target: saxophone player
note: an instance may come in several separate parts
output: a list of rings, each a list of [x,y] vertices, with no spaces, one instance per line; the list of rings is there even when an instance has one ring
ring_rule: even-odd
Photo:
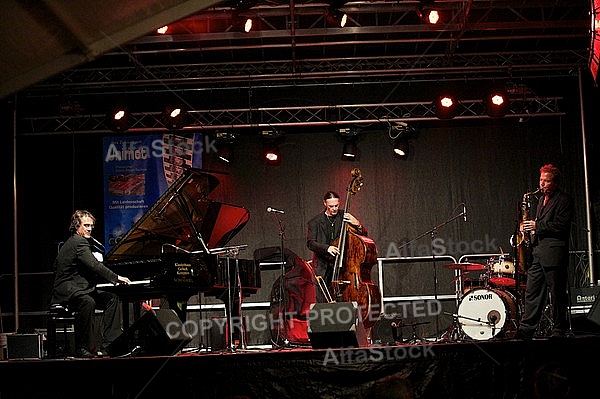
[[[539,190],[541,194],[537,207],[534,220],[525,220],[520,222],[520,231],[531,235],[532,257],[531,264],[527,271],[527,283],[524,298],[524,311],[522,315],[517,333],[518,338],[527,339],[532,338],[538,329],[543,312],[547,303],[551,304],[551,316],[552,327],[551,334],[552,338],[562,337],[567,331],[568,276],[570,228],[574,217],[574,202],[572,197],[559,188],[561,174],[559,169],[551,163],[540,167]]]

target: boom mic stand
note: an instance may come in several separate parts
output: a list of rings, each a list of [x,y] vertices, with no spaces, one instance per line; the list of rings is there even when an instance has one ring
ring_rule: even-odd
[[[431,238],[432,257],[434,278],[434,297],[437,303],[438,301],[438,288],[437,271],[437,267],[435,257],[433,250],[433,242],[438,230],[442,227],[448,224],[456,219],[460,217],[464,217],[466,222],[466,206],[462,212],[448,219],[442,223],[435,226],[431,229],[421,234],[415,238],[411,240],[404,243],[400,248],[402,248],[426,236],[430,236]],[[439,320],[439,312],[435,317],[436,340],[440,339]]]

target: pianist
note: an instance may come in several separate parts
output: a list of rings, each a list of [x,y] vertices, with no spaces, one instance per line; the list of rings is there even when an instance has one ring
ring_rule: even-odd
[[[68,305],[70,310],[75,312],[75,356],[87,358],[100,356],[106,353],[109,344],[121,334],[121,319],[119,299],[116,294],[96,289],[96,283],[108,281],[114,284],[129,284],[130,280],[126,277],[118,275],[102,263],[103,249],[102,245],[91,236],[95,221],[94,217],[90,212],[83,210],[76,210],[72,216],[69,230],[71,234],[70,238],[62,245],[54,263],[55,278],[52,293],[51,304],[59,304]],[[96,347],[93,325],[94,314],[96,309],[104,310],[101,332],[100,346]]]

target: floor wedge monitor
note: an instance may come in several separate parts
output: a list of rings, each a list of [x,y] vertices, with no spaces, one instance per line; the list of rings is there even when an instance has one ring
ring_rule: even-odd
[[[172,355],[180,351],[193,338],[187,333],[181,320],[173,309],[158,309],[148,311],[141,316],[132,326],[109,345],[108,352],[111,357],[132,355],[133,356],[151,356]]]
[[[356,302],[340,302],[338,303],[316,303],[312,305],[308,317],[308,334],[312,348],[328,348],[367,347],[367,341],[365,331]]]

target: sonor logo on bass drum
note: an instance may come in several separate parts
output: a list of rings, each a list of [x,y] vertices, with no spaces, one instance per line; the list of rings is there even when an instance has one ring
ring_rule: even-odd
[[[469,301],[474,301],[489,300],[493,298],[492,293],[487,293],[485,294],[481,294],[473,295],[469,296]]]

